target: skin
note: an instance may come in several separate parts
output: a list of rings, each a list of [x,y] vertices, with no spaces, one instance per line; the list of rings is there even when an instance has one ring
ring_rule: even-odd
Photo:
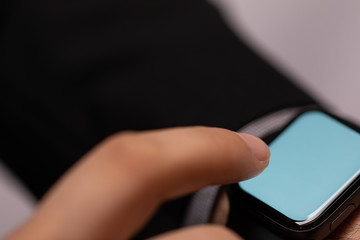
[[[351,214],[348,219],[347,219],[327,238],[329,240],[341,240],[339,239],[346,240],[356,240],[360,239],[360,211],[357,210]]]
[[[270,153],[266,145],[259,139],[250,135],[237,133],[219,128],[197,127],[184,127],[161,130],[140,132],[126,132],[113,135],[106,139],[87,154],[57,182],[42,200],[33,216],[18,229],[5,239],[7,240],[26,239],[41,239],[67,240],[128,239],[141,229],[162,203],[171,199],[185,195],[209,185],[230,183],[247,179],[255,176],[262,172],[268,164]],[[172,239],[240,239],[237,235],[224,227],[213,224],[187,228],[163,234],[154,238],[163,240]]]

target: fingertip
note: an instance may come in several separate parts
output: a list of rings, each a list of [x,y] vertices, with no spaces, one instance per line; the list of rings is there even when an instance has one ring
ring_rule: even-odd
[[[260,161],[265,163],[269,161],[270,155],[271,154],[269,149],[266,143],[259,138],[253,135],[245,133],[238,133],[240,137],[242,137],[245,141],[253,153],[256,159]]]

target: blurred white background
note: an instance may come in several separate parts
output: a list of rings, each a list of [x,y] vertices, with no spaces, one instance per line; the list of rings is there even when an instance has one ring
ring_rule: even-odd
[[[360,124],[360,96],[358,92],[360,87],[360,1],[317,0],[309,1],[265,0],[211,0],[222,12],[228,23],[239,36],[244,39],[270,62],[296,82],[319,101],[326,104],[334,110]],[[0,238],[7,232],[26,218],[32,211],[35,205],[34,200],[0,163]]]
[[[252,1],[248,0],[210,0],[222,10],[226,19],[236,33],[244,39],[266,58],[303,87],[317,99],[331,107],[343,115],[350,118],[360,124],[360,109],[358,105],[360,101],[360,44],[360,1],[315,0],[311,1],[263,0]]]
[[[0,158],[0,240],[8,232],[13,229],[18,225],[31,214],[35,205],[35,200],[26,190],[16,179],[5,167],[1,162]]]

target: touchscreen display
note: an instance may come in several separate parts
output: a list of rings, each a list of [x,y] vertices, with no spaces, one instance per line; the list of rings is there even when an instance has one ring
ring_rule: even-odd
[[[239,183],[240,187],[245,191],[293,220],[299,224],[303,224],[310,221],[322,212],[330,203],[335,198],[351,183],[351,181],[359,175],[360,165],[360,134],[324,113],[317,111],[309,111],[300,116],[292,123],[269,145],[271,152],[270,164],[264,172],[255,178]]]

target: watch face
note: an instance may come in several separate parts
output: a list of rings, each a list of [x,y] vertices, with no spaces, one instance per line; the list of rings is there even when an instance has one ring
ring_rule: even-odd
[[[271,152],[270,164],[264,172],[255,178],[239,183],[240,187],[249,194],[301,225],[311,222],[327,208],[332,202],[360,174],[360,134],[332,117],[320,111],[310,111],[301,115],[295,120],[269,144]]]

